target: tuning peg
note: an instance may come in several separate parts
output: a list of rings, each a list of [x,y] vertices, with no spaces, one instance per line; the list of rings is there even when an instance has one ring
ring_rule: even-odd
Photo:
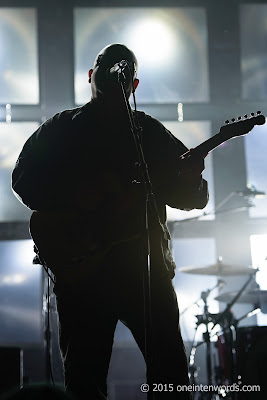
[[[230,122],[231,121],[227,120],[226,119],[225,124],[229,124]]]
[[[242,116],[240,116],[236,119],[238,119],[238,121],[242,120]]]
[[[232,118],[231,121],[234,122],[235,122],[235,118]]]
[[[247,113],[246,115],[245,113],[244,118],[247,119],[248,117]]]
[[[252,118],[255,114],[254,112],[251,112],[251,113]]]
[[[261,113],[261,111],[257,111],[257,115],[260,115]]]

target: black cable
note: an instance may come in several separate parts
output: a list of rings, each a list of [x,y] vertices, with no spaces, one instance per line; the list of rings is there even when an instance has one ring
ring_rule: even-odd
[[[47,277],[47,295],[46,293],[47,299],[46,298],[47,308],[47,323],[45,327],[44,327],[46,342],[46,350],[49,369],[49,375],[51,379],[53,386],[54,384],[54,380],[52,370],[52,365],[50,351],[51,350],[50,343],[51,338],[50,335],[50,278],[54,285],[56,282],[54,278],[51,274],[52,273],[48,266],[47,266],[45,261],[41,256],[39,252],[37,247],[34,245],[34,251],[36,255],[33,260],[33,264],[37,264],[41,265],[46,273]]]
[[[135,68],[135,64],[133,61],[133,66],[132,70],[131,68],[128,61],[126,61],[126,64],[129,71],[131,77],[132,91],[134,103],[134,111],[137,111],[137,108],[135,94],[134,81],[135,75],[134,77],[136,69]]]
[[[48,364],[49,369],[49,373],[52,383],[53,387],[55,385],[53,375],[52,369],[51,352],[51,348],[50,343],[51,345],[50,325],[50,278],[54,282],[49,271],[48,267],[44,266],[44,268],[47,274],[47,318],[46,337],[46,348]]]
[[[45,265],[43,265],[43,267],[45,270],[47,274],[48,278],[50,278],[54,285],[56,283],[55,279],[53,277],[50,272],[49,268]]]

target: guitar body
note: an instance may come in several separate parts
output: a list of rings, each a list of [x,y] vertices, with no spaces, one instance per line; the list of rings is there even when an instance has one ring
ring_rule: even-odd
[[[34,211],[30,220],[30,234],[38,250],[38,254],[41,260],[52,272],[56,277],[64,280],[64,282],[86,279],[95,272],[107,253],[115,244],[115,241],[108,245],[101,240],[94,223],[95,215],[88,213],[85,215],[75,211],[40,212]]]

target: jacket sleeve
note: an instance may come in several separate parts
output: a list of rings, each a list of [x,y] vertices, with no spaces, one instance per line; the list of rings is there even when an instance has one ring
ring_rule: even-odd
[[[12,189],[15,195],[24,205],[33,210],[49,209],[59,201],[60,191],[61,190],[59,182],[60,173],[63,167],[61,156],[63,148],[62,140],[58,132],[59,119],[57,114],[40,126],[25,143],[15,165],[12,174]]]
[[[145,156],[148,166],[154,192],[158,201],[171,207],[184,210],[202,209],[207,205],[209,197],[207,181],[203,179],[202,174],[188,175],[180,174],[180,162],[179,157],[188,151],[188,148],[169,131],[157,120],[146,115],[146,118],[141,117],[143,124],[143,143]]]

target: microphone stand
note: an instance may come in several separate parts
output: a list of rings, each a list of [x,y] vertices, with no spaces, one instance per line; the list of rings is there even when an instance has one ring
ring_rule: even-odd
[[[126,77],[122,68],[118,72],[118,80],[121,85],[123,95],[126,107],[128,113],[131,130],[136,146],[139,164],[140,174],[142,178],[146,196],[145,213],[145,223],[144,232],[145,238],[146,262],[144,266],[143,275],[144,308],[145,330],[145,343],[146,365],[147,367],[146,372],[147,382],[150,388],[147,394],[147,400],[153,400],[152,383],[153,385],[152,376],[152,329],[151,306],[151,293],[150,289],[151,265],[151,251],[149,229],[152,224],[150,220],[151,216],[162,227],[160,220],[155,197],[152,188],[151,180],[149,176],[148,167],[145,160],[140,136],[141,128],[136,126],[133,117],[131,108],[126,93],[125,87]],[[151,213],[147,211],[153,211]]]

